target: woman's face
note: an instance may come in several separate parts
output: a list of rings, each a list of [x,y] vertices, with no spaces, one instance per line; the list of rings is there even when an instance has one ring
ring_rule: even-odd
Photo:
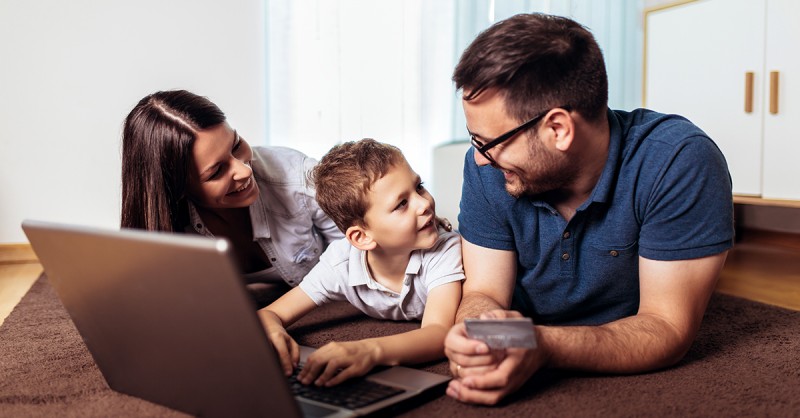
[[[211,209],[223,209],[249,207],[258,197],[259,191],[250,165],[253,156],[252,149],[226,122],[198,132],[193,146],[189,173],[188,196],[196,205]]]

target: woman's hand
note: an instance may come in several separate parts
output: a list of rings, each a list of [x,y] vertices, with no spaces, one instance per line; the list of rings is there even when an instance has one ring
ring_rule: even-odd
[[[313,383],[319,386],[332,386],[340,383],[352,377],[364,375],[376,365],[380,356],[380,348],[378,344],[369,340],[362,340],[350,342],[331,342],[320,348],[310,355],[297,379],[304,384],[309,384]]]
[[[451,222],[446,218],[440,217],[437,216],[436,218],[438,226],[449,232],[453,229]]]

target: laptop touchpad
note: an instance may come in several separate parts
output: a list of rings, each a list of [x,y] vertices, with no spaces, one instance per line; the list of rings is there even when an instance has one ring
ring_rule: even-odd
[[[320,418],[329,416],[339,412],[339,410],[325,407],[314,404],[309,403],[298,399],[298,403],[302,412],[303,416],[309,418]]]

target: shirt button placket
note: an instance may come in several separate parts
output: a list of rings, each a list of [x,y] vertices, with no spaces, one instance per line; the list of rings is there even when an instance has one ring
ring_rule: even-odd
[[[564,248],[564,251],[561,256],[561,260],[568,261],[570,258],[569,252],[565,249],[569,247],[569,246],[565,244],[561,246],[563,250]],[[570,239],[571,235],[570,231],[564,231],[562,234],[562,239],[565,240]]]

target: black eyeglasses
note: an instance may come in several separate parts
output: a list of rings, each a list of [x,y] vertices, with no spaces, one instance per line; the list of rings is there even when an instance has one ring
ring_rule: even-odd
[[[512,138],[520,132],[531,127],[541,120],[552,108],[537,115],[531,119],[517,127],[501,135],[485,144],[479,140],[467,129],[470,135],[471,142],[475,149],[479,152],[488,160],[492,163],[496,164],[495,160],[487,152],[492,148]],[[570,111],[571,110],[569,106],[561,106],[560,108]]]

